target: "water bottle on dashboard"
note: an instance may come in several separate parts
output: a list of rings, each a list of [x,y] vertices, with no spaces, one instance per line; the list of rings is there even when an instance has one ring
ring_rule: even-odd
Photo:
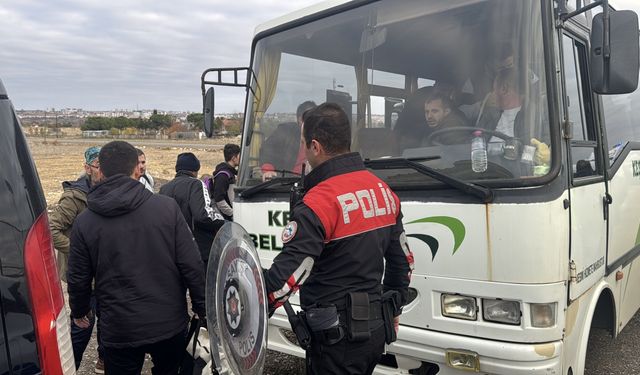
[[[473,138],[471,146],[471,154],[472,170],[477,173],[481,173],[487,171],[487,152],[486,148],[485,141],[482,135],[482,131],[478,130],[473,133]]]

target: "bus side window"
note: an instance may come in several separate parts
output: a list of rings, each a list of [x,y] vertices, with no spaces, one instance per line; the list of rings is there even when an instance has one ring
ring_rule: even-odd
[[[602,176],[602,166],[600,152],[598,152],[598,146],[590,86],[587,77],[587,64],[586,45],[564,34],[563,39],[563,58],[566,87],[566,94],[564,98],[567,108],[567,114],[573,125],[573,137],[571,141],[571,152],[572,174],[574,179],[597,176]]]
[[[607,136],[607,144],[609,152],[609,159],[610,165],[614,163],[624,145],[628,142],[636,142],[640,141],[640,128],[638,125],[636,109],[640,107],[640,89],[636,89],[634,93],[615,95],[601,95],[602,101],[604,120],[604,124]]]

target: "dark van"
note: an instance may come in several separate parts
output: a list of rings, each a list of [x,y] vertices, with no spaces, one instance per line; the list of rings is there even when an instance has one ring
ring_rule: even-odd
[[[0,325],[0,374],[20,375],[35,374],[57,375],[62,374],[74,374],[75,370],[70,333],[69,316],[65,309],[64,298],[57,271],[47,215],[46,204],[38,176],[19,122],[2,82],[0,80]]]

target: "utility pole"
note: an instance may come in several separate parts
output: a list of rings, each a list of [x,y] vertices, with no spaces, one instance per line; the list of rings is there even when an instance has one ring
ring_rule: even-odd
[[[58,137],[59,132],[58,129],[58,115],[54,107],[53,109],[55,117],[55,123],[54,127],[56,136],[57,139]]]
[[[43,132],[44,140],[45,145],[47,141],[46,139],[48,131],[47,116],[47,112],[45,108],[44,113],[44,134]]]

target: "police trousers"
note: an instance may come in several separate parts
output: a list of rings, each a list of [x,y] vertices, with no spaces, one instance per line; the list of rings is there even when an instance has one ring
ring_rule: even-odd
[[[371,336],[369,340],[358,342],[349,342],[346,337],[333,345],[329,345],[317,342],[317,340],[312,340],[311,345],[306,352],[306,371],[307,375],[322,375],[371,374],[379,360],[384,350],[385,342],[385,333],[384,324],[382,319],[369,320]]]

